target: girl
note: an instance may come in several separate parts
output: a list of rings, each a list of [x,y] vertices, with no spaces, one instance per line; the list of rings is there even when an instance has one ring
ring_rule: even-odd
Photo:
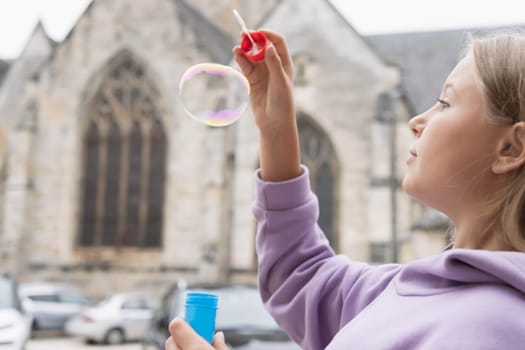
[[[409,151],[403,189],[414,198],[445,213],[455,224],[454,243],[439,254],[403,265],[391,264],[375,267],[335,255],[317,224],[318,202],[308,183],[308,168],[301,166],[292,92],[292,64],[284,39],[276,33],[264,31],[272,45],[267,49],[265,64],[253,64],[242,56],[237,46],[234,51],[236,61],[251,84],[251,103],[260,135],[260,169],[257,173],[254,212],[258,222],[257,247],[261,296],[275,319],[303,349],[399,349],[523,349],[525,344],[525,177],[523,172],[525,161],[525,37],[514,33],[473,40],[467,52],[448,77],[434,107],[408,121],[416,140]],[[198,339],[179,318],[171,324],[171,335],[166,349],[213,349]],[[224,350],[224,342],[220,334],[214,348]]]

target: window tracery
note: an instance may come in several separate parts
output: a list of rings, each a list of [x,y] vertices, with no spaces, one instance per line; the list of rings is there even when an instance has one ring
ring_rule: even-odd
[[[143,67],[135,62],[129,55],[124,55],[105,78],[93,100],[88,114],[89,120],[84,133],[83,144],[82,194],[79,243],[83,247],[109,246],[114,247],[161,247],[167,142],[165,131],[157,104],[159,97],[158,91],[145,75]]]

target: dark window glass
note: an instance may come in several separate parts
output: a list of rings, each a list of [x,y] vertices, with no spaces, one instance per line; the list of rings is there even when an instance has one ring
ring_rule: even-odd
[[[126,53],[110,64],[115,67],[106,77],[95,96],[90,109],[90,120],[84,136],[81,220],[79,227],[79,245],[84,246],[114,246],[157,247],[161,246],[167,139],[156,103],[158,99],[158,91],[145,75],[144,70],[131,59]]]
[[[28,296],[29,299],[36,302],[51,302],[55,303],[59,302],[59,298],[57,294],[41,294],[37,295],[32,295]]]
[[[100,142],[98,127],[93,123],[91,123],[85,136],[84,141],[84,177],[83,182],[82,221],[80,239],[81,246],[90,246],[95,243],[96,235],[96,215],[97,205],[96,201],[98,188],[98,182]]]
[[[334,151],[330,141],[325,132],[312,122],[308,117],[299,115],[298,118],[298,128],[300,136],[301,158],[301,162],[309,168],[312,188],[318,197],[320,205],[320,214],[318,222],[323,231],[334,249],[337,249],[337,243],[335,227],[335,213],[336,209],[335,186],[336,164]]]
[[[105,197],[103,209],[103,226],[102,245],[115,245],[117,236],[118,225],[119,197],[119,184],[120,172],[121,150],[121,141],[120,132],[117,123],[112,123],[112,124],[107,137],[107,150],[105,182]]]
[[[319,223],[328,239],[331,243],[335,242],[334,232],[335,230],[333,217],[334,209],[334,175],[327,163],[323,163],[319,167],[317,174],[317,180],[315,184],[315,192],[318,196],[320,208]]]
[[[126,220],[123,240],[123,244],[127,246],[132,246],[137,244],[139,240],[140,222],[141,185],[142,173],[142,151],[143,145],[140,127],[138,123],[134,123],[134,124],[129,137],[129,146],[128,183],[126,207]]]
[[[152,127],[150,137],[150,155],[148,191],[148,200],[147,225],[146,246],[157,246],[161,244],[163,214],[162,210],[164,198],[164,185],[165,179],[164,160],[166,157],[166,139],[161,123],[155,122]]]

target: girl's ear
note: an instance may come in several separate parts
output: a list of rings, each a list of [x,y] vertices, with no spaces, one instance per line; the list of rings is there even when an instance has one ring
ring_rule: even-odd
[[[502,174],[517,170],[525,164],[525,122],[519,122],[514,124],[513,124],[503,136],[497,146],[496,155],[495,159],[490,169],[496,174]]]

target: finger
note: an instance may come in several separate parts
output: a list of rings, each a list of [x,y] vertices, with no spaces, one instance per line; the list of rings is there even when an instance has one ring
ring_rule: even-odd
[[[224,333],[222,332],[217,332],[214,337],[213,344],[214,348],[217,350],[228,350],[227,345],[226,347]]]
[[[266,49],[265,62],[271,75],[275,78],[279,80],[286,80],[281,59],[277,53],[275,47],[269,44]]]
[[[175,343],[172,337],[170,337],[166,340],[165,345],[165,350],[180,350]]]
[[[235,46],[233,50],[234,58],[236,62],[239,66],[242,72],[245,76],[249,76],[253,71],[254,68],[254,64],[249,61],[244,55],[241,50],[239,46]]]
[[[199,348],[205,349],[211,347],[201,336],[196,333],[193,329],[186,321],[181,318],[176,318],[169,324],[169,331],[174,342],[180,349]]]
[[[267,38],[274,46],[278,54],[281,59],[284,69],[291,69],[292,65],[292,61],[287,47],[285,38],[281,35],[272,31],[264,29],[259,30],[264,33]]]

